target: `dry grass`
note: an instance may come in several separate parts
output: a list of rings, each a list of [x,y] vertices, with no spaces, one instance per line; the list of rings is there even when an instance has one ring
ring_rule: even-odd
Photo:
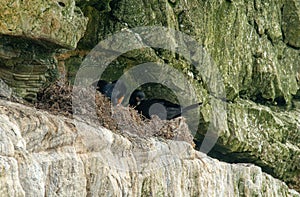
[[[88,98],[80,101],[80,111],[76,111],[76,114],[81,114],[85,116],[87,114],[92,110],[96,111],[97,117],[95,118],[91,117],[91,121],[101,125],[116,133],[118,133],[128,137],[130,136],[147,137],[158,137],[160,138],[178,140],[187,142],[194,146],[193,137],[190,132],[184,118],[180,117],[172,120],[161,120],[154,115],[151,120],[145,119],[132,108],[120,106],[112,107],[110,101],[105,97],[99,93],[95,92],[95,95],[90,99],[94,99],[96,106],[93,106]],[[35,104],[36,108],[47,110],[54,114],[61,114],[70,118],[73,118],[72,100],[72,86],[57,82],[49,87],[41,91],[38,96],[38,100]],[[81,94],[85,96],[81,98],[86,98],[86,94],[84,90]]]

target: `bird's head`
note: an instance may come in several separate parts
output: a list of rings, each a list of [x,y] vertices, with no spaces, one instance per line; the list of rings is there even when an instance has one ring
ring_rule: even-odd
[[[131,95],[129,101],[129,105],[132,107],[134,107],[140,104],[141,101],[145,99],[145,95],[143,91],[139,90],[135,90]]]

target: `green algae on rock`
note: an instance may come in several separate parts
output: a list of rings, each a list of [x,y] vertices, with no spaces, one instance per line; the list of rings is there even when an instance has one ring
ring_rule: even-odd
[[[195,38],[207,51],[222,74],[226,90],[226,98],[218,101],[228,104],[227,116],[222,124],[229,127],[218,132],[219,140],[214,152],[216,154],[221,153],[221,157],[228,156],[230,161],[251,162],[261,166],[263,170],[288,183],[300,191],[299,148],[299,124],[300,72],[299,29],[300,25],[299,0],[254,0],[246,1],[238,0],[234,1],[224,0],[215,1],[193,0],[186,1],[178,0],[141,1],[137,0],[101,1],[101,5],[97,5],[92,1],[75,1],[82,9],[84,13],[89,19],[86,34],[78,44],[78,49],[90,50],[100,41],[123,29],[129,29],[140,26],[158,25],[179,30]],[[7,3],[3,1],[1,20],[5,22],[0,24],[6,35],[26,35],[25,43],[29,46],[13,47],[7,44],[0,47],[1,65],[0,77],[3,78],[23,96],[34,97],[37,88],[46,81],[56,75],[54,71],[56,63],[52,55],[53,50],[44,50],[44,48],[56,48],[57,45],[69,48],[76,48],[76,43],[83,34],[85,27],[84,18],[74,7],[74,1],[46,2],[44,8],[39,7],[42,1],[32,1],[23,4],[27,9],[22,11],[21,1],[11,1]],[[114,79],[137,64],[149,61],[167,63],[186,75],[196,88],[195,94],[207,102],[201,110],[200,125],[197,137],[201,138],[205,133],[207,127],[210,123],[211,109],[210,101],[212,96],[202,78],[185,59],[176,54],[154,48],[140,49],[124,54],[114,61],[107,71],[107,79]],[[70,72],[73,77],[82,59],[74,56],[72,60],[64,61]],[[246,192],[244,178],[237,182],[241,188],[234,188],[240,193]],[[144,186],[147,191],[155,181],[145,180]],[[9,72],[12,68],[23,71],[23,74]],[[36,22],[27,16],[42,17]],[[54,18],[49,17],[51,9],[55,11]],[[168,91],[162,91],[162,97],[167,97]],[[27,13],[26,17],[19,18],[20,13]],[[24,54],[24,49],[30,51],[29,55]],[[213,72],[209,66],[206,72]],[[39,34],[38,31],[49,33],[48,35],[43,33]],[[40,35],[40,39],[36,39],[35,35]],[[67,21],[66,25],[58,23]],[[262,187],[267,191],[268,185]],[[34,6],[26,6],[32,2]],[[46,27],[42,27],[43,19]],[[40,40],[34,44],[32,40]],[[40,8],[38,12],[31,11]],[[31,35],[30,30],[36,33]],[[32,57],[37,58],[31,62]],[[157,189],[157,193],[162,193]]]

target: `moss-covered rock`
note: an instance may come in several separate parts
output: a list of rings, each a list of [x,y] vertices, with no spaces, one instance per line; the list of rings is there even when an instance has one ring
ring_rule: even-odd
[[[283,5],[282,10],[283,30],[285,42],[289,44],[291,46],[299,49],[300,47],[300,24],[299,26],[300,20],[299,18],[300,14],[300,2],[296,0],[287,0],[285,4]]]
[[[90,24],[90,34],[85,37],[79,45],[87,47],[86,43],[90,41],[100,41],[124,28],[131,28],[141,26],[159,25],[179,30],[195,38],[207,51],[221,72],[225,86],[228,105],[226,124],[228,128],[224,127],[219,132],[219,139],[214,154],[223,153],[232,161],[246,161],[253,162],[263,167],[265,171],[294,185],[298,185],[299,169],[299,114],[294,103],[299,93],[299,78],[300,52],[297,48],[299,47],[299,6],[297,1],[277,1],[267,0],[245,1],[198,1],[194,0],[188,1],[179,0],[175,1],[160,0],[156,1],[120,1],[109,2],[111,10],[97,15],[93,8],[85,9],[85,14],[98,25]],[[209,90],[202,78],[184,58],[160,49],[150,49],[146,59],[144,48],[118,58],[111,66],[106,76],[111,79],[117,78],[135,65],[148,61],[161,62],[167,63],[178,69],[187,76],[192,73],[191,83],[196,87],[196,94],[204,100],[210,101]],[[210,123],[211,106],[206,104],[202,107],[198,138],[201,139]],[[175,101],[168,91],[158,91],[156,86],[148,92],[153,93],[160,92],[160,96]],[[121,62],[121,67],[115,62]],[[278,106],[284,106],[282,110]],[[88,44],[91,49],[93,45]]]
[[[33,39],[34,40],[48,41],[50,42],[66,48],[76,48],[77,43],[84,33],[87,21],[79,8],[75,6],[75,0],[47,1],[34,0],[30,1],[6,1],[2,0],[0,3],[0,24],[1,34],[13,36],[20,36]]]
[[[210,90],[204,76],[193,67],[190,62],[180,55],[162,49],[147,47],[130,51],[116,58],[108,68],[104,77],[109,80],[116,79],[136,65],[147,62],[165,63],[175,68],[185,75],[196,90],[193,94],[205,102],[201,109],[200,123],[197,137],[200,141],[211,123],[219,137],[217,144],[212,153],[217,157],[230,161],[246,161],[258,164],[267,172],[289,183],[300,190],[299,149],[299,124],[300,73],[299,29],[300,25],[299,0],[256,0],[248,1],[238,0],[234,1],[226,0],[213,1],[195,0],[152,0],[148,1],[134,0],[117,0],[91,1],[77,0],[77,4],[89,19],[86,33],[79,43],[78,48],[87,52],[92,49],[102,40],[120,31],[140,26],[162,26],[172,28],[185,33],[194,38],[208,53],[220,72],[225,86],[226,98],[216,97]],[[85,18],[76,14],[73,1],[44,3],[41,8],[41,1],[25,2],[14,1],[9,3],[3,2],[1,26],[4,34],[17,36],[25,34],[26,40],[14,39],[1,45],[0,50],[1,61],[0,70],[0,76],[24,96],[29,95],[30,91],[34,97],[36,88],[48,80],[45,76],[54,76],[53,69],[56,65],[52,53],[57,46],[73,48],[84,31]],[[58,60],[63,61],[72,79],[84,56],[70,56],[70,59]],[[218,116],[212,109],[214,103],[227,105],[227,115],[221,118],[221,123],[210,118]],[[176,98],[170,95],[169,91],[158,91],[161,87],[150,86],[148,96],[154,96],[158,92],[161,97],[167,98],[175,102]],[[215,69],[207,65],[205,73],[214,73]],[[146,180],[145,185],[146,191],[152,183]],[[121,39],[117,41],[120,45],[128,43]],[[61,13],[48,16],[53,10]],[[197,56],[198,51],[192,51],[191,56]],[[170,39],[176,44],[176,39],[170,35]],[[59,20],[67,22],[60,25]],[[1,37],[4,42],[8,38]],[[35,9],[39,11],[30,13]],[[18,72],[24,73],[19,76]],[[14,17],[16,22],[12,23]],[[18,43],[13,45],[7,43]]]
[[[75,6],[74,0],[50,1],[43,1],[36,0],[32,1],[0,1],[0,72],[0,78],[3,78],[5,82],[11,86],[17,94],[28,100],[34,100],[39,89],[44,85],[58,78],[57,63],[54,58],[54,54],[58,49],[65,48],[72,49],[76,48],[78,40],[84,35],[87,22],[87,18],[84,17],[80,9]]]
[[[299,127],[300,123],[299,119],[300,115],[300,110],[283,111],[279,110],[274,111],[269,107],[254,103],[254,102],[239,99],[234,103],[227,105],[227,122],[230,135],[226,132],[220,134],[217,144],[214,149],[210,154],[214,156],[229,162],[249,162],[254,163],[262,167],[267,172],[286,181],[292,185],[299,185],[300,163],[300,129]],[[198,136],[199,139],[204,137]]]

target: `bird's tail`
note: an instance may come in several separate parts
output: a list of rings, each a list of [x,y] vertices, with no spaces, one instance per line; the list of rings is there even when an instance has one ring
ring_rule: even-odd
[[[202,105],[202,102],[198,102],[200,103],[193,104],[183,108],[182,111],[182,113],[185,113],[191,110],[196,108],[201,105]]]

